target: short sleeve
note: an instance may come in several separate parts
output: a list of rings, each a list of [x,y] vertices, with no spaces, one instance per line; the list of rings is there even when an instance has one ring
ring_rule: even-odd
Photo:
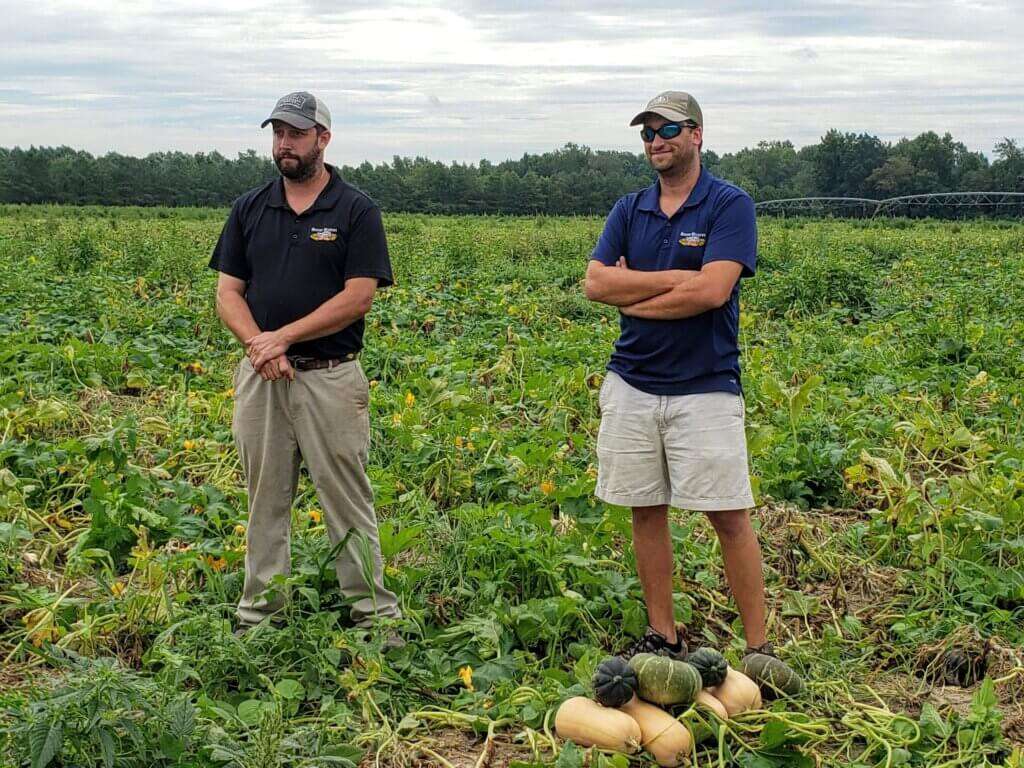
[[[620,257],[627,256],[627,222],[625,197],[615,203],[606,221],[604,229],[591,255],[591,260],[595,260],[607,266],[614,266]]]
[[[703,263],[725,260],[738,262],[744,267],[740,277],[752,277],[756,271],[757,236],[755,207],[752,200],[747,194],[739,194],[725,204],[712,221],[704,252]]]
[[[241,200],[237,200],[233,206],[216,245],[209,263],[210,268],[237,278],[248,281],[250,277],[250,268],[246,258],[246,251],[241,218]]]
[[[377,278],[379,287],[385,287],[393,284],[393,276],[380,209],[375,205],[369,204],[354,213],[354,220],[348,239],[345,270],[345,279],[356,277],[370,277]]]

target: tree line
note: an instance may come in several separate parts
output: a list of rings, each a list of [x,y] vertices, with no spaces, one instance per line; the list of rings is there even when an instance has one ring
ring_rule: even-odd
[[[1024,191],[1024,148],[1009,137],[996,144],[992,161],[981,152],[973,152],[950,135],[925,132],[914,138],[887,143],[875,136],[830,130],[817,143],[797,149],[790,141],[764,141],[733,153],[703,152],[703,162],[711,172],[744,188],[758,201],[793,197],[826,196],[881,198],[949,191]],[[652,172],[642,154],[594,149],[570,143],[557,150],[496,163],[485,160],[472,164],[395,156],[391,162],[341,167],[344,177],[376,200],[384,210],[446,214],[485,213],[605,214],[621,194],[651,184]],[[226,206],[246,190],[277,176],[273,161],[249,149],[232,159],[218,153],[158,152],[140,158],[113,153],[98,156],[65,146],[0,149],[0,203],[52,203],[81,205]]]

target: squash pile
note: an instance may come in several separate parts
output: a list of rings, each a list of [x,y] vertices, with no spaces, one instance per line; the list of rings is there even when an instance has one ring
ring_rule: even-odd
[[[609,657],[598,666],[593,679],[595,700],[580,696],[564,701],[556,713],[555,728],[559,737],[585,747],[595,746],[610,751],[634,753],[642,749],[651,754],[660,766],[673,768],[689,761],[694,745],[711,735],[710,719],[725,720],[747,711],[760,708],[762,704],[759,686],[743,673],[730,667],[719,652],[705,648],[690,655],[686,662],[652,654],[638,654],[627,662],[620,657]],[[673,707],[685,710],[677,717],[661,707]]]

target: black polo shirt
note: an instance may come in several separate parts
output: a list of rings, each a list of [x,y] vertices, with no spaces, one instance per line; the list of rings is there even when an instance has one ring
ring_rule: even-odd
[[[234,203],[208,266],[216,270],[246,281],[246,301],[260,331],[274,331],[310,313],[343,289],[347,279],[355,277],[376,277],[381,287],[393,284],[393,279],[380,210],[370,198],[341,179],[336,169],[328,165],[330,180],[311,207],[298,216],[288,205],[281,178],[244,194]],[[361,318],[335,334],[293,344],[287,354],[323,359],[338,358],[361,350],[365,321]]]

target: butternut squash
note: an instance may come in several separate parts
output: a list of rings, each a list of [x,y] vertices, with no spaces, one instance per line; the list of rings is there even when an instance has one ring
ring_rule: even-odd
[[[682,717],[683,724],[688,728],[695,743],[699,744],[714,734],[709,722],[715,719],[723,722],[728,720],[728,713],[724,705],[705,689],[698,693],[693,703],[693,708],[689,709]]]
[[[762,702],[760,690],[757,684],[741,672],[730,667],[725,680],[719,685],[706,690],[724,706],[730,718],[747,711],[761,708]]]
[[[635,697],[632,701],[622,706],[621,710],[627,714],[639,725],[641,733],[641,746],[654,757],[659,766],[674,768],[688,761],[691,754],[693,741],[687,728],[667,712],[654,705]]]
[[[580,746],[587,747],[595,746],[602,749],[626,753],[633,753],[639,750],[642,735],[640,727],[634,719],[624,712],[613,708],[606,708],[586,697],[579,696],[568,699],[560,705],[555,717],[555,729],[560,738],[571,741]]]
[[[714,713],[720,720],[724,721],[728,719],[728,712],[725,706],[706,689],[702,689],[697,695],[694,702],[695,706],[704,708]]]

